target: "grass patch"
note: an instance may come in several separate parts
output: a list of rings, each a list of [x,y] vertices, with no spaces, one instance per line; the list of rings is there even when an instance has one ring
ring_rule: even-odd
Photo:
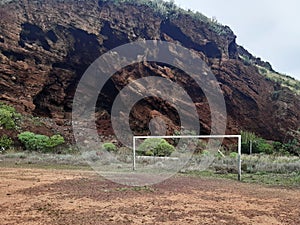
[[[242,166],[243,170],[242,177],[242,182],[261,184],[272,186],[295,187],[300,188],[300,157],[283,157],[264,155],[260,154],[258,155],[243,155],[242,160]],[[93,171],[93,167],[92,169],[81,155],[44,154],[32,152],[20,152],[10,151],[5,154],[0,154],[0,168],[8,167],[9,168],[29,168],[36,169],[59,170],[76,170]],[[201,165],[202,161],[200,160],[202,156],[195,156],[190,160],[194,161],[184,169],[183,168],[181,175],[186,176],[205,177],[215,179],[227,179],[237,181],[237,161],[229,156],[222,158],[216,158],[209,168],[205,171],[200,170],[197,165]],[[145,186],[147,187],[126,187],[117,189],[114,191],[141,191],[152,192],[152,188]],[[131,166],[122,169],[129,171]],[[108,166],[106,169],[111,170]]]
[[[0,167],[3,168],[16,168],[33,169],[37,169],[56,170],[78,170],[91,171],[93,170],[90,166],[86,165],[80,165],[60,164],[43,163],[27,162],[23,162],[7,161],[3,161],[1,162],[0,163]]]
[[[265,173],[261,173],[250,174],[246,174],[242,175],[242,181],[248,183],[255,183],[264,184],[272,186],[276,186],[293,187],[300,187],[300,173],[285,174]]]
[[[281,174],[262,172],[257,172],[259,173],[255,173],[251,174],[247,173],[242,174],[242,182],[247,183],[261,184],[269,186],[282,187],[295,187],[300,188],[300,172],[296,172],[289,174]],[[192,176],[210,178],[218,179],[237,180],[237,174],[227,173],[229,174],[218,174],[213,171],[192,171],[185,173],[185,175]]]
[[[0,167],[17,168],[25,168],[46,169],[69,170],[92,170],[90,167],[79,155],[45,154],[33,152],[21,152],[10,150],[4,154],[0,154]]]
[[[123,192],[131,191],[138,192],[154,192],[154,189],[148,186],[144,186],[140,187],[127,187],[117,188],[116,191]]]

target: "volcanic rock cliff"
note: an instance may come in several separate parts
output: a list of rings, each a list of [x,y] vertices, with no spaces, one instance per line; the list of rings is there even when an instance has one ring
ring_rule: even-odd
[[[0,13],[0,100],[16,107],[18,111],[24,114],[28,114],[51,119],[50,128],[57,129],[68,137],[71,132],[70,124],[72,107],[72,102],[77,85],[84,72],[93,61],[109,50],[120,45],[142,39],[149,40],[162,40],[179,44],[194,51],[198,52],[209,66],[219,82],[225,98],[228,116],[227,127],[227,134],[234,134],[242,130],[249,130],[265,138],[275,140],[283,140],[288,131],[298,129],[300,118],[300,103],[298,95],[261,75],[255,66],[246,64],[239,56],[240,47],[235,42],[236,37],[229,27],[213,24],[195,17],[192,13],[182,11],[172,16],[164,16],[149,5],[132,3],[128,1],[124,3],[113,3],[113,1],[78,0],[62,1],[64,0],[41,1],[19,0],[18,1],[2,2]],[[110,108],[119,91],[131,80],[144,76],[151,75],[167,77],[172,80],[174,76],[178,77],[177,82],[188,90],[197,107],[200,116],[201,132],[210,134],[210,112],[200,88],[184,74],[178,70],[156,63],[144,63],[138,65],[133,65],[122,70],[107,83],[101,94],[102,101],[97,105],[99,132],[103,134],[113,134],[110,121]],[[172,108],[167,107],[160,99],[148,98],[132,110],[132,117],[136,122],[132,124],[132,129],[139,133],[147,133],[148,120],[155,115],[163,115],[168,117],[174,127],[178,127],[177,115]],[[259,62],[267,66],[271,69],[270,64]]]

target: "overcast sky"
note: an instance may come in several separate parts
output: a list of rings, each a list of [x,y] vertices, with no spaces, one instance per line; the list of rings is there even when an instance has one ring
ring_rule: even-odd
[[[209,17],[216,17],[219,22],[230,27],[237,36],[237,43],[245,47],[252,54],[265,60],[270,62],[275,70],[292,76],[300,80],[300,1],[296,0],[253,0],[249,1],[237,0],[175,0],[175,3],[183,8],[198,11]]]

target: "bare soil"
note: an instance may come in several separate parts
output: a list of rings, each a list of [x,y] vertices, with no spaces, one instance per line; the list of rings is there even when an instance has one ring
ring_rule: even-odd
[[[259,224],[286,224],[293,225],[300,224],[300,189],[292,189],[275,188],[258,185],[248,184],[228,180],[203,178],[188,176],[177,176],[160,184],[150,187],[138,188],[122,186],[103,179],[91,171],[79,171],[12,168],[1,168],[0,175],[0,224],[59,224],[63,225],[70,224],[170,224]]]

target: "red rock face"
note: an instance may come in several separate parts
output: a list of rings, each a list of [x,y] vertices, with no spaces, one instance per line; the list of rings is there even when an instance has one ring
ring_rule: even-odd
[[[283,89],[273,82],[264,78],[255,67],[246,65],[239,59],[235,36],[229,28],[225,28],[225,33],[219,34],[206,23],[195,20],[189,15],[180,15],[176,18],[166,19],[157,15],[149,6],[138,6],[130,4],[116,5],[94,1],[17,1],[1,6],[0,35],[0,100],[15,106],[19,112],[51,118],[53,127],[60,127],[60,131],[67,135],[71,132],[69,128],[70,123],[73,97],[78,83],[84,72],[93,61],[109,50],[123,44],[141,39],[162,40],[180,44],[202,56],[203,60],[209,65],[219,82],[224,94],[228,114],[227,133],[233,134],[238,133],[241,129],[252,131],[265,138],[276,140],[283,140],[289,130],[296,130],[300,125],[300,104],[299,97],[287,89]],[[110,112],[112,104],[119,91],[131,81],[142,76],[157,76],[164,77],[176,82],[186,89],[195,103],[200,116],[201,132],[210,134],[210,113],[207,101],[201,90],[192,79],[179,70],[155,63],[145,63],[126,67],[110,80],[102,91],[97,107],[97,124],[100,134],[113,135],[110,120]],[[178,115],[174,109],[160,99],[150,98],[141,102],[134,107],[131,114],[131,127],[137,134],[149,134],[148,124],[151,119],[161,114],[167,123],[170,132],[179,128]]]

